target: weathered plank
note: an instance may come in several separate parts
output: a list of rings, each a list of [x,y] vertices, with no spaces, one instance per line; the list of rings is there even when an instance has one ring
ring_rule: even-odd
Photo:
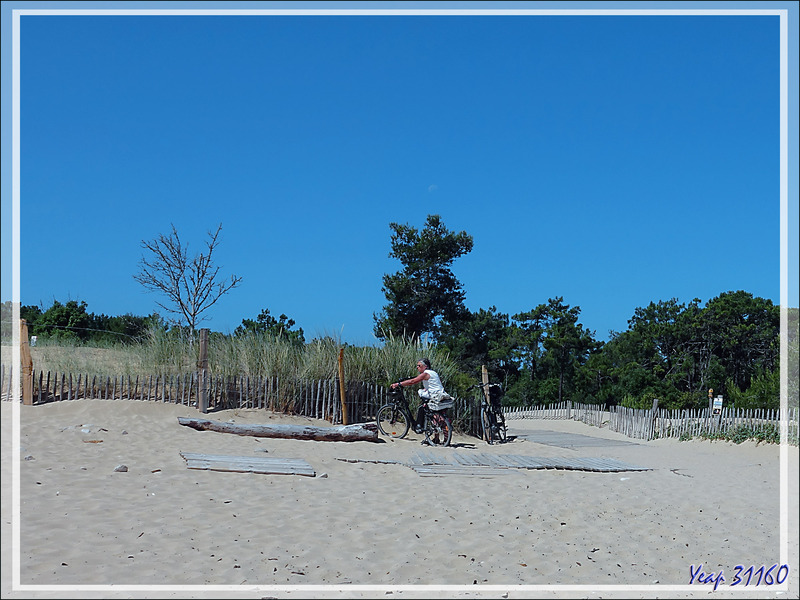
[[[204,419],[178,417],[178,422],[182,425],[190,427],[200,431],[205,430],[248,436],[321,441],[367,441],[378,442],[378,428],[376,423],[363,423],[343,426],[321,427],[302,425],[268,424],[246,424],[226,423]]]
[[[411,465],[410,468],[420,475],[425,476],[459,475],[483,477],[492,477],[500,475],[518,474],[519,472],[512,469],[498,468],[487,466],[457,465],[448,465],[437,464],[433,465]]]
[[[481,464],[486,465],[507,468],[515,466],[496,456],[488,454],[482,453],[478,455]]]
[[[262,474],[289,474],[315,477],[315,472],[312,466],[303,459],[257,457],[214,455],[197,453],[181,452],[181,456],[186,460],[188,468],[193,469],[238,472],[250,472]]]
[[[464,465],[470,465],[474,466],[481,465],[480,461],[476,457],[465,454],[458,453],[454,453],[453,457],[455,461],[459,464]]]

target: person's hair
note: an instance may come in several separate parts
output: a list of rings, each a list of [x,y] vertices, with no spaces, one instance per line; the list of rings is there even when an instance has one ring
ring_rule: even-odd
[[[423,358],[418,361],[418,362],[422,362],[426,367],[426,369],[430,369],[431,367],[431,363],[429,359],[427,358]]]

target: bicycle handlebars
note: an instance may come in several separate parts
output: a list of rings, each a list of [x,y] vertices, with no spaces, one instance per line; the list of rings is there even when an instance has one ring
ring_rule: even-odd
[[[479,384],[475,384],[471,386],[467,389],[467,391],[478,388],[482,388],[487,386],[491,387],[493,386],[500,387],[500,384],[496,383],[481,383]]]

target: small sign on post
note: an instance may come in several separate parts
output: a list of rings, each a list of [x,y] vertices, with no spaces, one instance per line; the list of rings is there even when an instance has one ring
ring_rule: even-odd
[[[723,404],[723,395],[719,395],[713,399],[713,406],[712,415],[721,415],[722,408]]]

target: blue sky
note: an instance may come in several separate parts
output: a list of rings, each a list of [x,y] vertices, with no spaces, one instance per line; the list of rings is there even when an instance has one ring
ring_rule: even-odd
[[[422,227],[428,214],[439,214],[447,228],[474,236],[474,250],[453,264],[471,310],[493,307],[512,316],[558,296],[581,309],[581,323],[605,341],[610,330],[623,331],[636,308],[658,300],[707,301],[726,291],[743,290],[780,303],[780,34],[778,16],[584,15],[259,16],[22,15],[20,51],[20,298],[23,305],[82,299],[94,313],[145,315],[157,310],[156,299],[132,279],[142,255],[141,243],[175,227],[192,252],[202,249],[207,231],[223,225],[218,261],[223,275],[234,273],[244,281],[209,311],[204,326],[226,333],[264,309],[293,318],[309,338],[331,334],[353,344],[372,344],[373,315],[383,307],[382,276],[402,268],[390,253],[391,221]],[[797,306],[797,4],[787,2],[685,3],[447,3],[357,3],[357,8],[619,8],[790,9],[789,78],[789,306]],[[11,137],[10,8],[262,8],[356,6],[342,3],[11,3],[3,3],[3,69],[2,300],[12,300]]]

